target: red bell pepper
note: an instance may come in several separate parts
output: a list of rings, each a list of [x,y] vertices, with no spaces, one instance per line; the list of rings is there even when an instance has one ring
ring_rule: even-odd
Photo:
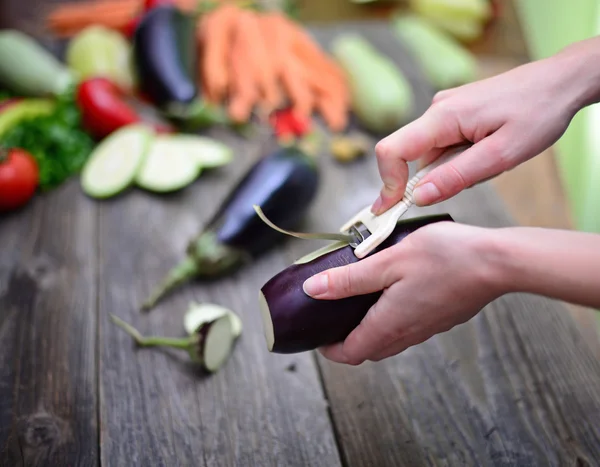
[[[124,100],[125,94],[116,84],[106,78],[96,77],[84,81],[80,84],[77,94],[77,102],[82,114],[83,125],[90,134],[96,138],[103,138],[120,128],[127,125],[144,121],[142,117],[129,105]],[[172,128],[168,125],[156,124],[148,122],[158,132],[171,132]]]

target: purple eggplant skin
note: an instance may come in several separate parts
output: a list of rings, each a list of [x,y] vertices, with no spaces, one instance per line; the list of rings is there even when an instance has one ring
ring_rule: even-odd
[[[196,278],[215,280],[238,270],[289,237],[268,226],[256,213],[253,205],[258,205],[269,219],[284,229],[291,230],[297,229],[307,213],[318,192],[320,181],[320,174],[315,158],[296,146],[282,146],[270,152],[255,164],[251,168],[234,187],[207,224],[197,236],[189,242],[186,257],[171,269],[162,282],[142,305],[142,309],[149,310],[165,295],[186,281]]]
[[[325,270],[360,261],[349,244],[322,255],[308,262],[298,261],[272,278],[262,287],[259,296],[265,335],[269,351],[282,354],[298,353],[313,350],[323,346],[343,341],[360,322],[383,293],[379,292],[336,300],[317,300],[307,295],[303,290],[303,283],[310,277]],[[400,221],[390,236],[377,248],[371,254],[381,251],[400,242],[411,233],[426,225],[439,222],[454,222],[453,218],[448,214],[438,214]]]
[[[253,206],[258,205],[269,219],[281,228],[291,230],[297,228],[305,216],[318,191],[320,180],[320,174],[314,158],[306,154],[296,146],[278,148],[262,159],[251,168],[232,191],[207,225],[206,230],[214,235],[218,243],[234,249],[243,251],[252,257],[256,257],[273,247],[287,236],[273,229],[261,220]]]
[[[140,78],[140,88],[159,108],[165,108],[174,103],[189,105],[199,96],[199,90],[196,84],[196,72],[197,54],[195,38],[195,21],[193,17],[181,11],[173,5],[160,5],[145,13],[135,31],[133,43],[133,55],[137,72]]]

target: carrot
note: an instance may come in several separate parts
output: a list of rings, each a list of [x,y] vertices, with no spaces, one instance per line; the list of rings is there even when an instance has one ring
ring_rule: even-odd
[[[289,56],[286,62],[285,66],[282,70],[282,81],[285,88],[294,112],[302,118],[309,118],[312,113],[314,102],[314,95],[307,84],[306,73],[300,61],[295,56]]]
[[[348,124],[349,110],[347,106],[344,102],[337,99],[335,95],[329,94],[318,94],[316,98],[316,107],[318,111],[331,131],[336,132],[340,132],[344,131]]]
[[[94,0],[83,3],[79,2],[65,3],[58,6],[51,11],[46,18],[46,26],[57,35],[63,37],[72,36],[88,26],[97,25],[118,29],[123,27],[142,9],[141,0]],[[196,0],[175,0],[175,5],[184,11],[192,11],[196,6]]]
[[[229,78],[229,69],[227,64],[230,58],[231,45],[237,16],[241,10],[234,5],[225,3],[204,16],[199,32],[202,50],[201,67],[201,76],[203,76],[203,85],[207,94],[212,101],[219,102],[224,98],[227,90]]]
[[[248,11],[240,11],[236,19],[231,46],[230,57],[230,72],[229,101],[228,111],[231,119],[237,122],[244,122],[248,120],[253,109],[259,98],[259,89],[257,83],[257,64],[252,60],[253,55],[252,50],[255,45],[255,41],[246,28]]]
[[[281,98],[277,83],[276,65],[271,52],[271,46],[275,38],[266,36],[262,30],[263,25],[262,16],[258,13],[251,11],[247,11],[243,23],[248,40],[252,41],[251,56],[257,76],[262,103],[263,110],[269,112],[274,109],[279,105]]]

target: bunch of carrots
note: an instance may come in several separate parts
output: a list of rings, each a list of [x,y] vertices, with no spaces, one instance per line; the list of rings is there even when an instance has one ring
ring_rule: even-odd
[[[349,87],[342,69],[316,42],[304,28],[280,10],[258,11],[232,1],[220,0],[219,5],[200,15],[197,30],[200,86],[206,99],[214,104],[225,105],[231,118],[239,122],[247,122],[254,112],[265,116],[280,108],[290,107],[299,118],[310,118],[313,113],[319,113],[331,131],[340,132],[346,128],[350,109]],[[140,11],[142,0],[97,0],[92,2],[59,5],[48,17],[48,27],[59,37],[69,37],[94,23],[122,31]],[[182,10],[191,12],[197,10],[200,0],[171,0],[170,2]]]
[[[299,118],[310,118],[313,112],[318,112],[332,131],[339,132],[346,128],[349,110],[349,90],[343,71],[319,46],[302,27],[280,11],[259,12],[230,4],[223,4],[202,17],[198,33],[201,53],[200,72],[203,92],[209,101],[220,104],[227,103],[230,116],[236,121],[247,121],[254,109],[266,115],[279,108],[290,106]]]

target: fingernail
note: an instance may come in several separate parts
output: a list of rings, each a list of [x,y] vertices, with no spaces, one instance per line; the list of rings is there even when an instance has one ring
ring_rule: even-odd
[[[327,292],[328,288],[328,276],[325,274],[314,276],[306,280],[303,285],[303,289],[306,294],[310,296],[316,296],[321,295]]]
[[[441,194],[437,186],[430,182],[429,182],[417,187],[414,191],[414,197],[416,205],[426,205],[434,202],[441,198]]]
[[[382,197],[380,196],[379,196],[373,205],[371,209],[371,211],[373,214],[377,214],[379,210],[380,210],[383,203]]]

